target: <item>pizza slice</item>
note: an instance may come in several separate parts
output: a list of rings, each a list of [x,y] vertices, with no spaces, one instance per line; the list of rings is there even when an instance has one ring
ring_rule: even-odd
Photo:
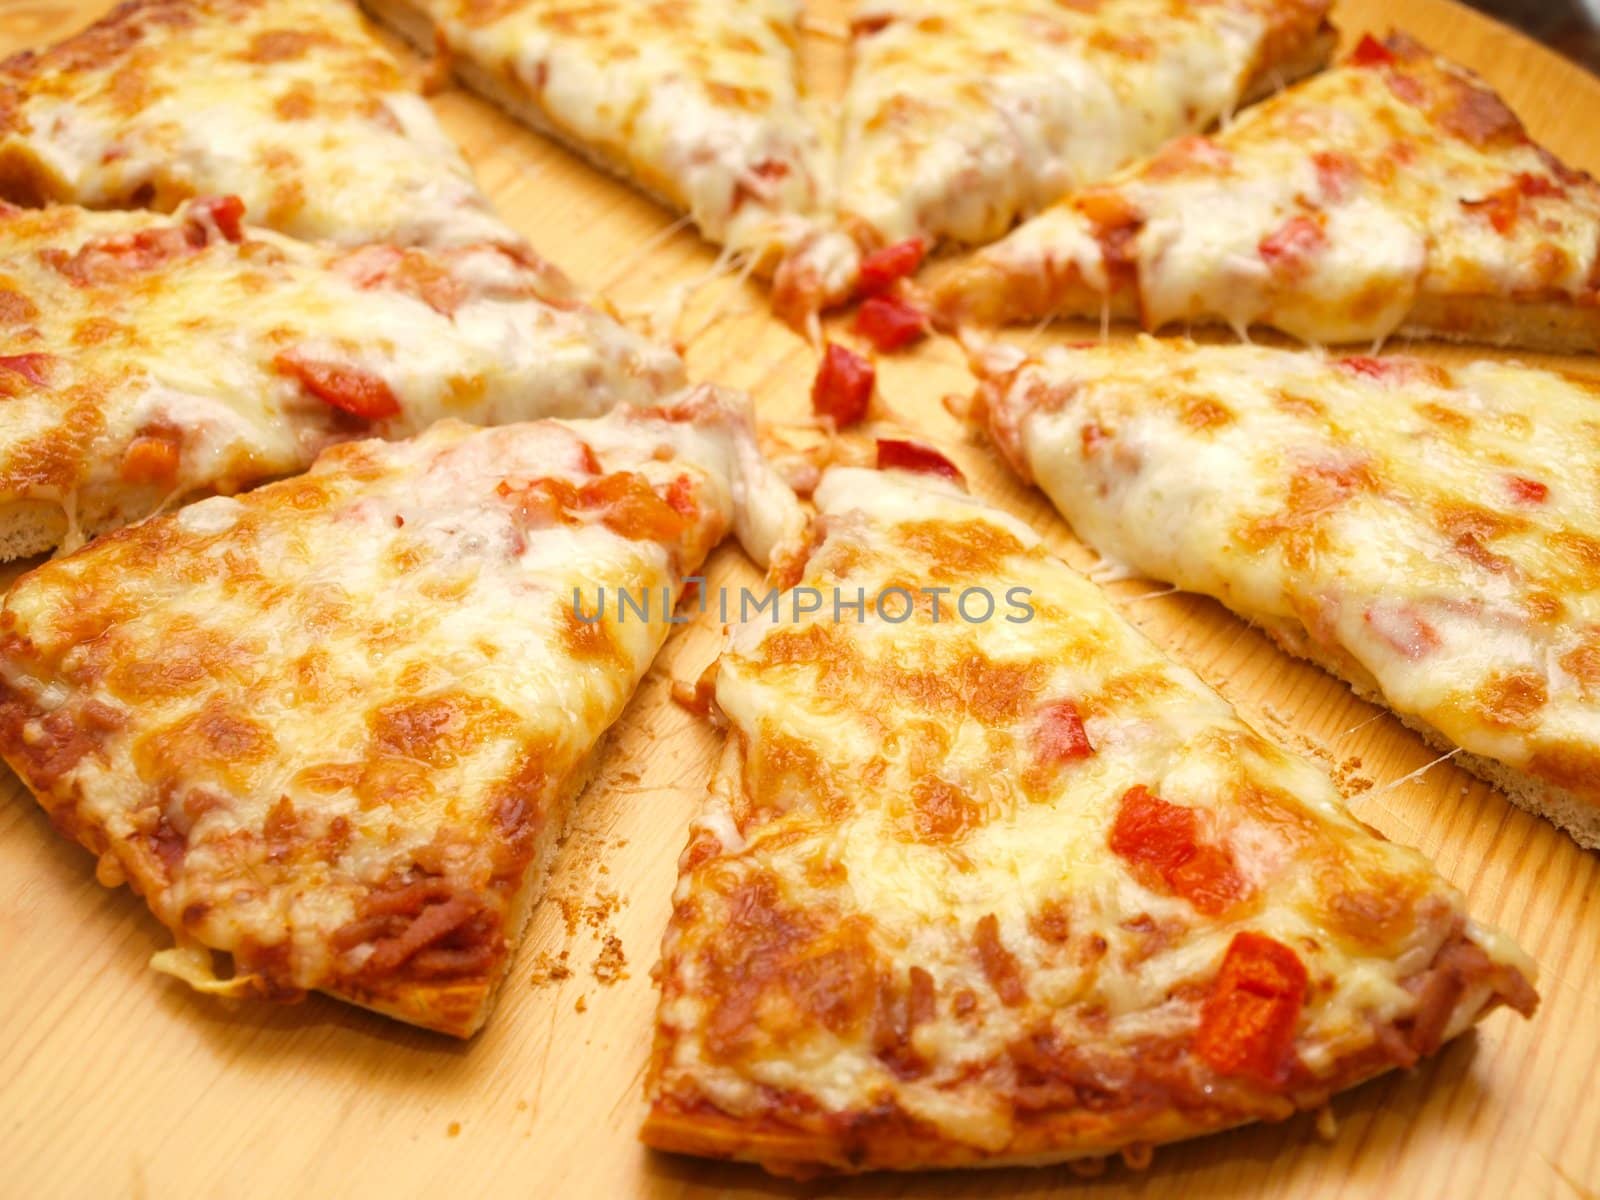
[[[757,615],[732,630],[716,673],[715,699],[730,728],[725,753],[683,856],[659,974],[661,994],[643,1140],[661,1149],[752,1160],[777,1173],[1042,1163],[1122,1152],[1135,1162],[1155,1144],[1322,1105],[1333,1092],[1432,1052],[1500,1003],[1531,1012],[1533,966],[1507,939],[1472,922],[1459,895],[1416,852],[1390,843],[1352,817],[1321,770],[1260,737],[1219,697],[1126,624],[1094,586],[1049,554],[1026,525],[965,495],[950,464],[922,446],[880,441],[877,470],[833,468],[815,494],[820,515],[800,555],[780,555],[778,618]]]
[[[368,31],[353,5],[337,0],[130,0],[88,28],[46,51],[20,53],[0,63],[0,198],[28,204],[63,202],[98,208],[153,207],[167,212],[194,195],[236,194],[245,199],[249,221],[301,238],[436,245],[519,240],[494,214],[424,99],[406,82],[396,62]]]
[[[1600,348],[1600,187],[1532,141],[1516,117],[1477,77],[1397,33],[1382,42],[1365,37],[1342,65],[1248,111],[1217,136],[1186,138],[1102,184],[1077,192],[934,282],[933,307],[949,322],[1032,320],[1054,314],[1126,317],[1152,329],[1176,322],[1225,322],[1240,330],[1266,324],[1313,343],[1374,342],[1396,332],[1572,352]]]
[[[0,751],[64,832],[98,855],[101,883],[129,882],[178,941],[151,964],[209,993],[290,1000],[314,989],[430,1029],[466,1037],[483,1023],[573,805],[597,759],[598,746],[666,637],[684,580],[732,527],[758,559],[802,522],[797,504],[759,456],[744,405],[703,388],[651,409],[624,409],[597,420],[477,428],[445,420],[411,441],[347,443],[327,451],[309,473],[236,498],[217,497],[109,536],[18,581],[0,612]],[[231,975],[213,970],[212,950],[231,956]],[[620,610],[619,589],[638,604]]]
[[[1334,46],[1325,0],[1227,0],[1223,3],[1117,0],[1079,6],[1043,0],[858,0],[853,9],[853,65],[844,107],[839,193],[843,225],[866,247],[883,247],[906,240],[990,242],[1071,189],[1096,181],[1181,134],[1200,132],[1239,107],[1321,66]]]
[[[1311,352],[1143,341],[1136,344],[1054,352],[1032,359],[1006,349],[979,356],[980,406],[994,439],[1021,476],[1040,485],[1085,542],[1140,572],[1216,598],[1269,633],[1279,645],[1332,671],[1366,699],[1385,704],[1434,745],[1529,809],[1561,825],[1582,845],[1600,848],[1600,386],[1593,380],[1487,361],[1457,367],[1404,356],[1330,358]]]
[[[329,443],[366,435],[403,436],[446,416],[488,425],[543,416],[594,416],[619,403],[646,403],[682,385],[681,360],[586,305],[562,274],[521,247],[483,244],[429,250],[378,243],[352,248],[300,242],[241,225],[242,202],[229,197],[191,201],[176,214],[97,212],[67,206],[24,210],[0,204],[0,504],[0,560],[25,555],[147,515],[165,502],[204,492],[229,492],[303,469]]]
[[[852,242],[832,229],[832,174],[798,67],[800,6],[792,0],[682,0],[669,6],[621,0],[363,0],[375,14],[424,49],[440,44],[462,81],[519,119],[673,209],[689,215],[703,236],[774,275],[773,307],[788,320],[800,321],[851,291],[858,259]]]

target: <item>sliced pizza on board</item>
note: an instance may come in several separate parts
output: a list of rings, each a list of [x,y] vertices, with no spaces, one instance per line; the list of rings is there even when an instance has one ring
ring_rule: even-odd
[[[1272,326],[1312,343],[1377,342],[1397,332],[1584,353],[1600,347],[1600,186],[1535,143],[1505,104],[1477,77],[1396,33],[1382,42],[1365,37],[1341,66],[1254,107],[1215,136],[1185,138],[1102,184],[1079,191],[932,282],[934,307],[946,323],[1030,321],[1054,315],[1129,318],[1151,329],[1183,321]]]
[[[334,440],[415,433],[442,416],[490,424],[547,416],[595,416],[620,403],[647,403],[683,385],[681,360],[585,304],[561,273],[522,247],[484,244],[428,250],[375,243],[353,248],[305,243],[241,225],[242,202],[227,197],[190,201],[178,213],[94,212],[71,206],[22,209],[0,206],[0,559],[26,555],[145,516],[164,503],[205,492],[231,492],[302,469]]]
[[[196,195],[234,193],[245,199],[249,221],[299,237],[354,243],[372,240],[432,245],[519,240],[493,213],[456,147],[352,5],[341,0],[131,0],[80,33],[47,50],[17,54],[0,64],[0,197],[21,203],[70,202],[96,208],[153,207],[167,212]]]
[[[1600,848],[1600,385],[1592,380],[1487,360],[1456,367],[1404,356],[1334,358],[1311,352],[1142,340],[1135,344],[1056,350],[1032,359],[1002,347],[976,356],[982,419],[1013,468],[1044,490],[1081,538],[1108,557],[1149,576],[1214,597],[1266,631],[1279,645],[1343,678],[1361,697],[1383,704],[1461,765],[1502,788],[1515,802],[1558,823],[1582,845]]]
[[[799,0],[684,0],[668,5],[612,0],[364,0],[370,10],[426,50],[439,45],[464,83],[525,122],[691,219],[702,235],[774,276],[774,307],[784,318],[798,321],[848,294],[855,278],[856,252],[851,240],[832,230],[832,170],[798,70]]]
[[[1071,189],[1098,180],[1181,134],[1197,133],[1250,102],[1321,66],[1334,47],[1327,0],[1228,0],[1224,3],[1118,0],[1064,5],[1053,0],[862,0],[853,7],[853,65],[843,109],[839,189],[842,224],[866,247],[876,248],[908,240],[988,243]]]
[[[924,447],[881,441],[878,460],[921,470],[832,469],[815,495],[820,514],[799,555],[779,553],[777,618],[761,614],[732,629],[717,670],[714,698],[729,727],[725,753],[683,856],[658,976],[661,994],[643,1140],[662,1149],[756,1161],[776,1173],[1041,1163],[1122,1152],[1136,1162],[1155,1144],[1322,1105],[1336,1091],[1432,1052],[1500,1003],[1531,1013],[1533,966],[1512,943],[1466,916],[1462,899],[1417,852],[1390,843],[1352,817],[1322,770],[1262,738],[1192,674],[1169,660],[1122,619],[1097,588],[1050,555],[1027,525],[966,495],[953,468]]]
[[[479,428],[444,420],[413,440],[350,442],[327,451],[308,474],[237,497],[217,497],[106,537],[21,578],[0,610],[0,751],[65,834],[98,855],[101,883],[129,882],[177,940],[151,964],[209,993],[289,1000],[315,989],[439,1032],[468,1036],[482,1024],[600,743],[664,640],[684,581],[731,528],[758,560],[803,523],[797,504],[757,452],[746,405],[702,388],[653,409],[622,409],[597,420]],[[211,950],[231,957],[231,973],[215,971]],[[618,611],[619,588],[636,606]]]

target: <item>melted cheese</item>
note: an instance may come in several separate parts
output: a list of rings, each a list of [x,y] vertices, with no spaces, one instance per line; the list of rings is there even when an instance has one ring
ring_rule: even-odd
[[[599,421],[545,422],[480,430],[445,420],[412,441],[350,443],[328,451],[308,474],[234,498],[214,498],[124,532],[36,571],[11,590],[0,618],[0,747],[63,828],[111,855],[181,941],[233,953],[240,978],[230,992],[319,988],[460,1034],[477,1027],[519,928],[540,855],[563,825],[584,765],[671,629],[659,596],[673,594],[733,524],[741,495],[765,497],[768,512],[742,521],[758,551],[799,524],[798,507],[755,454],[747,409],[704,388],[662,409],[621,410]],[[363,926],[403,886],[438,887],[410,929]],[[479,941],[455,946],[436,926],[439,902],[484,924]],[[622,501],[550,509],[541,496],[624,483]],[[617,588],[655,598],[649,620],[616,610]],[[418,959],[438,946],[487,951],[471,965]],[[192,953],[165,956],[162,966],[203,981]],[[449,1008],[451,989],[469,989],[468,1012]],[[377,968],[410,936],[412,955]]]
[[[1294,948],[1313,981],[1293,1042],[1307,1085],[1341,1086],[1340,1065],[1372,1048],[1379,1029],[1418,1012],[1412,981],[1461,925],[1461,899],[1417,853],[1373,836],[1347,813],[1327,776],[1255,734],[1218,696],[1126,625],[1096,588],[1049,554],[1026,525],[931,478],[836,467],[815,494],[820,514],[798,587],[872,596],[889,587],[953,587],[940,621],[926,601],[908,622],[821,615],[752,620],[732,630],[717,672],[716,701],[729,722],[729,746],[687,850],[663,954],[652,1122],[711,1112],[751,1131],[810,1132],[816,1140],[793,1159],[854,1168],[1068,1157],[1205,1130],[1275,1111],[1237,1097],[1188,1050],[1204,996],[1233,937],[1248,928]],[[1235,864],[1244,897],[1214,917],[1132,867],[1108,843],[1122,797],[1137,786],[1193,811],[1205,839]],[[1093,752],[1071,761],[1048,761],[1039,749],[1043,714],[1065,700],[1076,706]],[[956,593],[974,587],[1001,596],[1026,587],[1033,619],[959,620]],[[1053,1060],[1086,1097],[1038,1101],[1031,1047]],[[1509,942],[1469,925],[1466,936],[1514,972],[1532,968]],[[1449,1016],[1453,1031],[1470,1022],[1487,993],[1474,989]],[[904,1119],[920,1122],[908,1143],[893,1140]]]
[[[1247,111],[1216,137],[1182,141],[1027,222],[946,282],[945,304],[1024,320],[1063,310],[1093,316],[1125,281],[1107,276],[1106,245],[1127,238],[1116,250],[1133,273],[1135,294],[1125,304],[1148,329],[1192,320],[1271,325],[1315,344],[1376,340],[1402,327],[1419,300],[1488,298],[1539,303],[1592,299],[1600,235],[1600,188],[1535,145],[1503,104],[1473,75],[1406,42],[1396,42],[1391,63],[1351,64],[1323,74]],[[1018,305],[1017,278],[1038,282]]]
[[[988,387],[991,423],[1084,540],[1151,576],[1211,595],[1269,629],[1294,631],[1325,662],[1331,657],[1403,715],[1421,720],[1458,745],[1600,804],[1600,415],[1590,381],[1488,361],[1452,368],[1410,358],[1329,360],[1311,353],[1145,341],[1137,347],[1059,353],[998,371]]]
[[[848,240],[829,230],[832,195],[831,171],[810,115],[797,64],[799,0],[695,0],[665,5],[645,0],[427,0],[419,6],[433,19],[453,55],[468,65],[468,84],[508,90],[494,97],[692,219],[706,238],[753,257],[767,270],[789,255],[802,259],[823,293],[838,298],[853,278],[856,257]]]
[[[123,9],[49,51],[12,60],[0,72],[0,85],[15,88],[19,97],[0,125],[0,180],[19,172],[24,188],[55,200],[102,208],[149,204],[168,210],[193,195],[233,193],[245,199],[250,221],[299,237],[354,243],[374,240],[429,245],[519,241],[492,212],[459,152],[443,132],[425,101],[406,85],[398,66],[367,31],[352,5],[330,0],[161,0]]]
[[[201,230],[193,214],[97,213],[61,208],[0,214],[0,297],[21,316],[7,329],[6,352],[46,356],[41,387],[11,373],[6,427],[0,438],[0,505],[79,496],[92,529],[145,514],[167,495],[233,490],[304,468],[326,444],[367,432],[404,437],[445,416],[490,425],[544,416],[593,416],[619,403],[647,403],[683,383],[680,360],[580,302],[571,284],[542,260],[484,245],[428,251],[374,245],[351,251],[313,246],[251,229],[240,244]],[[399,413],[368,422],[335,410],[282,367],[284,355],[340,367],[387,386]],[[129,451],[142,434],[173,439],[178,457],[171,470],[150,481],[129,470]],[[138,260],[137,239],[175,238],[181,248],[153,266],[122,269],[115,263]],[[73,265],[96,256],[113,262],[80,270]]]
[[[861,0],[854,7],[854,63],[844,109],[840,204],[846,226],[865,227],[870,241],[890,243],[913,237],[990,242],[1072,188],[1100,179],[1179,134],[1199,131],[1230,112],[1279,58],[1303,53],[1319,27],[1325,4],[1279,5],[1247,0],[1218,5],[1149,0],[1114,0],[1079,6],[1036,0]]]

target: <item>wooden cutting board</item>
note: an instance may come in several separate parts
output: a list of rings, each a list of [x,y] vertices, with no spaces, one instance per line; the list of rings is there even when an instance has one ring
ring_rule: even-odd
[[[1163,647],[1220,689],[1266,732],[1326,760],[1344,782],[1356,814],[1394,839],[1421,847],[1468,896],[1475,916],[1511,931],[1540,962],[1542,1007],[1531,1023],[1501,1012],[1416,1071],[1378,1080],[1336,1100],[1337,1137],[1321,1141],[1308,1116],[1161,1150],[1145,1174],[1114,1167],[1091,1183],[1062,1168],[783,1183],[750,1168],[651,1154],[634,1140],[655,995],[648,977],[668,911],[676,860],[711,767],[715,736],[668,700],[671,677],[693,678],[715,650],[716,630],[706,620],[675,635],[619,725],[488,1029],[468,1045],[427,1034],[315,997],[296,1007],[224,1007],[145,967],[169,939],[136,898],[95,884],[90,856],[57,836],[14,777],[0,768],[0,1062],[0,1196],[452,1195],[457,1196],[1066,1196],[1520,1197],[1596,1200],[1600,1187],[1600,860],[1446,762],[1415,776],[1434,756],[1416,737],[1315,670],[1290,660],[1215,605],[1133,580],[1110,588],[1125,613]],[[660,239],[671,217],[460,91],[434,101],[504,214],[563,267],[625,308],[658,300],[673,285],[703,277],[715,255],[689,232]],[[1600,82],[1518,36],[1444,0],[1348,0],[1335,14],[1347,38],[1395,24],[1482,72],[1547,144],[1573,164],[1600,172]],[[766,315],[759,288],[724,280],[705,288],[682,319],[693,374],[752,389],[768,420],[804,413],[815,354]],[[955,344],[941,338],[881,367],[881,393],[906,424],[951,450],[979,492],[1025,517],[1076,565],[1093,562],[1037,493],[1021,488],[940,409],[941,396],[971,388]],[[0,53],[52,40],[99,15],[103,0],[0,0]],[[819,30],[807,40],[807,69],[832,87],[844,77],[838,1],[816,4]],[[724,547],[712,565],[723,581],[754,579],[737,550]],[[1565,364],[1600,373],[1600,360]]]

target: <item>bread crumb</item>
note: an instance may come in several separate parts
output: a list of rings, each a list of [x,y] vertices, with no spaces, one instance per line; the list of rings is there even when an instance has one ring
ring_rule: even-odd
[[[584,1013],[587,1009],[586,999],[582,994],[576,999],[575,1006],[576,1013]]]
[[[535,960],[531,981],[533,986],[538,987],[561,982],[570,977],[572,972],[567,964],[568,951],[564,950],[554,957],[547,951],[540,951]]]
[[[1337,1119],[1330,1104],[1325,1104],[1316,1111],[1315,1120],[1315,1127],[1317,1135],[1324,1141],[1331,1142],[1336,1139],[1338,1128]]]
[[[593,967],[594,977],[604,985],[609,986],[628,977],[624,952],[620,939],[614,933],[607,933],[604,938],[601,952]]]
[[[452,1121],[447,1128],[447,1137],[454,1138],[460,1135],[461,1129],[461,1123],[458,1121]]]

